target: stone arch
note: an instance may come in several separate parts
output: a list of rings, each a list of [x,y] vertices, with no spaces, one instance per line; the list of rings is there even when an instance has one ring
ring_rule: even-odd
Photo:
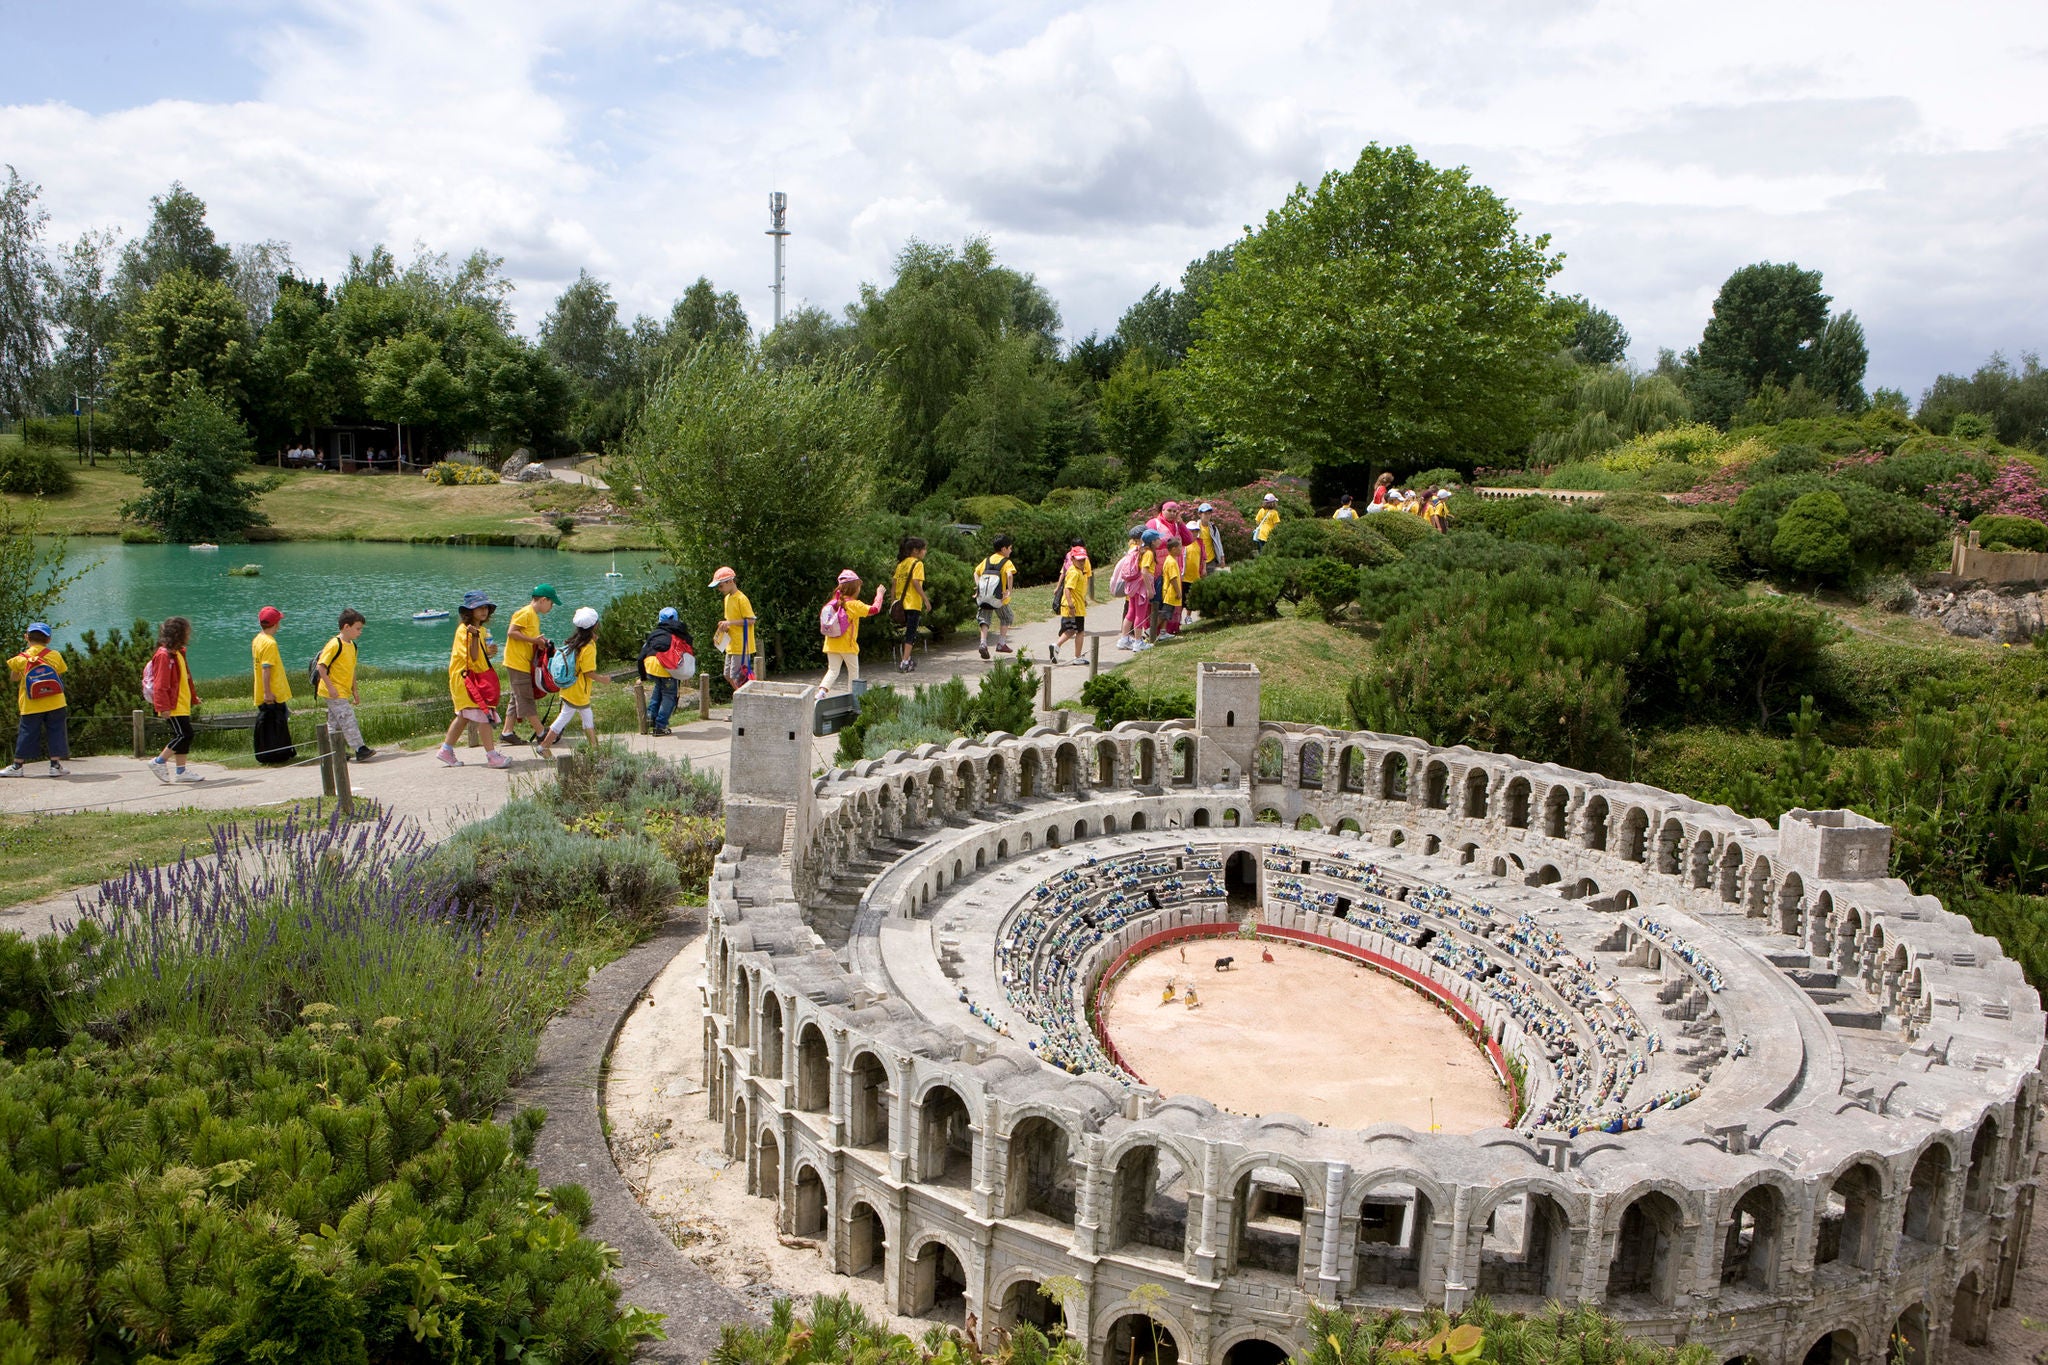
[[[986,803],[979,798],[984,786],[977,778],[975,767],[971,761],[963,760],[955,772],[955,802],[963,807],[978,807]]]
[[[806,1112],[825,1112],[830,1106],[832,1065],[830,1050],[823,1032],[815,1022],[805,1022],[799,1033],[796,1064],[796,1103],[799,1110]]]
[[[1133,770],[1131,776],[1132,784],[1137,787],[1146,788],[1157,786],[1157,763],[1156,746],[1150,737],[1140,737],[1133,746]]]
[[[1581,813],[1581,842],[1586,849],[1597,851],[1606,851],[1608,845],[1609,805],[1604,795],[1596,794],[1588,800]]]
[[[1629,1201],[1618,1223],[1608,1277],[1608,1299],[1639,1297],[1658,1304],[1670,1304],[1679,1290],[1685,1210],[1669,1193],[1654,1188]]]
[[[1010,853],[1009,844],[1007,838],[998,840],[996,856],[999,861],[1008,857]]]
[[[1310,1220],[1308,1203],[1313,1196],[1311,1182],[1296,1173],[1291,1164],[1277,1161],[1268,1156],[1252,1162],[1223,1187],[1231,1192],[1232,1225],[1229,1264],[1238,1273],[1250,1271],[1282,1275],[1293,1281],[1299,1281]]]
[[[1475,767],[1468,771],[1463,784],[1461,810],[1464,818],[1483,819],[1488,815],[1489,799],[1488,776],[1484,769]]]
[[[757,1064],[760,1075],[768,1079],[781,1079],[784,1073],[783,1060],[784,1038],[783,1008],[779,997],[771,991],[764,991],[761,1000],[761,1040],[757,1055]]]
[[[1171,747],[1170,776],[1173,786],[1194,786],[1198,772],[1197,743],[1195,736],[1183,734],[1172,740]]]
[[[1971,1267],[1959,1277],[1954,1293],[1950,1319],[1950,1340],[1970,1345],[1982,1345],[1988,1342],[1988,1307],[1983,1285],[1983,1275],[1979,1268]]]
[[[1069,1225],[1074,1222],[1078,1174],[1067,1128],[1044,1114],[1031,1114],[1013,1127],[1008,1139],[1008,1169],[1005,1189],[1006,1217],[1033,1213]]]
[[[733,1025],[732,1041],[735,1047],[742,1049],[750,1048],[753,1029],[752,1010],[752,974],[743,967],[736,975],[733,994],[734,1004],[732,1013]]]
[[[1295,1348],[1274,1340],[1269,1333],[1271,1329],[1254,1327],[1232,1334],[1227,1345],[1221,1345],[1217,1357],[1222,1365],[1285,1365],[1293,1355]]]
[[[1052,1277],[1048,1272],[1032,1269],[1020,1269],[1010,1272],[992,1293],[993,1307],[992,1321],[997,1326],[1007,1328],[1028,1325],[1047,1335],[1067,1327],[1063,1304],[1043,1292],[1044,1281]]]
[[[1777,1267],[1786,1223],[1787,1200],[1784,1192],[1769,1182],[1760,1182],[1740,1195],[1724,1224],[1718,1282],[1724,1286],[1745,1286],[1767,1293],[1775,1287]]]
[[[1743,858],[1743,849],[1731,839],[1723,848],[1719,862],[1719,898],[1723,903],[1732,904],[1738,902],[1740,889],[1740,871]]]
[[[1036,748],[1026,748],[1020,756],[1017,792],[1018,800],[1028,800],[1037,797],[1042,783],[1041,773],[1042,763],[1039,753]]]
[[[1478,1243],[1478,1292],[1493,1296],[1516,1295],[1563,1299],[1570,1297],[1574,1236],[1565,1192],[1544,1182],[1523,1181],[1502,1186],[1472,1214],[1472,1226]]]
[[[1406,755],[1399,752],[1391,752],[1384,757],[1380,766],[1379,783],[1380,798],[1387,801],[1407,801],[1409,793],[1409,767]]]
[[[1929,1245],[1940,1245],[1944,1238],[1944,1215],[1952,1165],[1952,1153],[1945,1143],[1932,1140],[1920,1154],[1912,1168],[1908,1183],[1901,1229],[1901,1237]]]
[[[1710,832],[1701,830],[1692,844],[1689,884],[1695,890],[1707,890],[1711,887],[1713,860],[1713,840]]]
[[[1148,827],[1149,821],[1147,815],[1143,810],[1132,813],[1131,820],[1131,832],[1144,832]]]
[[[1972,1141],[1965,1186],[1964,1208],[1969,1212],[1983,1214],[1991,1211],[1998,1175],[2000,1129],[1996,1114],[1987,1114],[1979,1125]]]
[[[1880,1159],[1859,1157],[1844,1167],[1831,1181],[1816,1220],[1814,1265],[1838,1262],[1863,1270],[1875,1269],[1879,1249],[1878,1222],[1887,1187]]]
[[[829,1229],[828,1193],[823,1178],[817,1168],[808,1159],[797,1164],[788,1214],[790,1231],[797,1237],[822,1238]]]
[[[1047,848],[1056,849],[1061,847],[1063,842],[1059,827],[1055,824],[1047,827],[1044,843]]]
[[[1901,1312],[1893,1324],[1888,1345],[1887,1360],[1893,1365],[1928,1365],[1931,1336],[1929,1313],[1924,1304],[1915,1303]]]
[[[1541,865],[1533,875],[1532,884],[1538,886],[1555,884],[1561,881],[1562,875],[1559,869],[1553,864],[1546,863]]]
[[[1562,840],[1566,838],[1568,833],[1569,806],[1570,792],[1565,786],[1553,784],[1548,788],[1545,794],[1543,832],[1546,837]]]
[[[1470,842],[1466,842],[1457,845],[1458,859],[1459,865],[1469,865],[1475,862],[1478,856],[1478,844]]]
[[[1007,772],[1003,755],[997,753],[990,756],[986,765],[986,796],[984,805],[1002,805],[1006,799],[1006,788]]]
[[[1224,810],[1224,819],[1227,827],[1238,827],[1242,821],[1241,813],[1236,807],[1229,807]]]
[[[1617,852],[1624,861],[1643,863],[1647,861],[1649,815],[1641,808],[1632,806],[1626,810],[1621,820]]]
[[[1426,856],[1434,855],[1440,850],[1442,843],[1440,836],[1431,833],[1424,836],[1423,851]]]
[[[1518,775],[1509,781],[1504,794],[1506,824],[1511,828],[1528,829],[1531,816],[1531,784],[1526,777]]]
[[[781,1154],[779,1141],[772,1127],[764,1126],[757,1135],[754,1146],[756,1157],[752,1193],[764,1198],[780,1201],[781,1195]]]
[[[1212,817],[1210,809],[1206,807],[1196,807],[1192,813],[1191,822],[1192,827],[1201,828],[1210,827],[1212,823]]]
[[[1346,792],[1363,793],[1365,789],[1365,752],[1356,745],[1345,745],[1339,751],[1339,789]]]
[[[1802,1359],[1802,1365],[1862,1365],[1858,1341],[1854,1331],[1847,1327],[1839,1328],[1820,1337],[1809,1347]]]
[[[1748,917],[1762,918],[1768,914],[1768,893],[1772,869],[1768,857],[1759,854],[1752,861],[1749,869],[1747,894],[1745,907]]]
[[[1449,809],[1449,771],[1447,765],[1440,760],[1432,760],[1425,766],[1423,784],[1425,805],[1432,809]]]
[[[888,1238],[886,1223],[874,1203],[864,1199],[854,1201],[846,1214],[846,1242],[845,1273],[854,1276],[870,1276],[879,1278],[885,1261]]]
[[[1363,831],[1359,821],[1353,817],[1345,817],[1339,821],[1335,830],[1340,833],[1349,833],[1353,835],[1361,835]]]
[[[928,1230],[918,1234],[906,1257],[902,1291],[903,1307],[899,1310],[910,1316],[932,1317],[945,1321],[965,1321],[968,1279],[967,1259],[946,1233]]]
[[[1199,1170],[1185,1155],[1163,1142],[1135,1141],[1104,1159],[1111,1173],[1107,1247],[1112,1251],[1129,1247],[1147,1247],[1182,1255],[1185,1250],[1191,1191],[1190,1173]]]
[[[973,1167],[975,1136],[971,1113],[961,1095],[947,1082],[929,1085],[918,1102],[918,1124],[915,1179],[923,1183],[964,1187],[970,1182]]]
[[[1320,789],[1324,784],[1325,750],[1321,741],[1307,740],[1299,747],[1296,766],[1297,785],[1303,788]]]
[[[849,1067],[848,1102],[848,1141],[856,1148],[886,1149],[890,1142],[889,1128],[891,1084],[889,1070],[876,1052],[863,1048],[855,1054]]]
[[[1684,854],[1684,833],[1682,823],[1674,816],[1666,819],[1660,827],[1657,842],[1655,868],[1660,874],[1674,877],[1680,875]]]
[[[1081,783],[1077,748],[1072,742],[1059,744],[1054,753],[1054,787],[1057,792],[1074,793],[1079,791]]]
[[[1420,1295],[1427,1270],[1437,1251],[1432,1242],[1436,1210],[1451,1207],[1441,1186],[1429,1178],[1404,1172],[1377,1172],[1366,1179],[1348,1181],[1345,1208],[1357,1208],[1357,1235],[1353,1258],[1352,1290],[1383,1289],[1412,1290]]]
[[[1804,893],[1803,880],[1798,872],[1787,870],[1779,881],[1773,900],[1775,909],[1774,926],[1779,934],[1797,938],[1800,933],[1800,911]]]
[[[1104,738],[1095,744],[1095,774],[1094,785],[1103,789],[1112,789],[1117,785],[1118,761],[1118,747],[1114,741]]]
[[[1255,780],[1263,782],[1280,782],[1284,780],[1285,764],[1283,744],[1277,736],[1269,734],[1262,737],[1257,747],[1255,757]]]
[[[1295,821],[1294,828],[1298,831],[1316,831],[1322,829],[1322,824],[1319,818],[1313,813],[1304,813]]]
[[[1182,1340],[1192,1340],[1176,1330],[1159,1304],[1149,1302],[1143,1306],[1127,1305],[1128,1309],[1108,1316],[1101,1359],[1128,1365],[1180,1365]]]
[[[1807,915],[1805,945],[1810,954],[1824,963],[1831,958],[1834,927],[1834,902],[1830,891],[1822,890],[1815,896],[1813,904]]]

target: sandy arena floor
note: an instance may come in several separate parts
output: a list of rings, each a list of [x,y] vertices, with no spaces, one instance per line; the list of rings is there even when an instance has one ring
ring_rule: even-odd
[[[1285,1112],[1343,1128],[1398,1121],[1419,1131],[1465,1132],[1504,1125],[1510,1118],[1507,1096],[1482,1053],[1444,1012],[1421,993],[1354,962],[1306,946],[1222,939],[1165,948],[1138,962],[1114,985],[1105,1007],[1107,1030],[1129,1067],[1164,1094],[1193,1093],[1242,1114]],[[1160,1002],[1169,978],[1181,994],[1192,984],[1201,1002],[1198,1009]],[[1234,969],[1218,973],[1212,964],[1224,954],[1236,957]],[[1261,946],[1269,947],[1275,961],[1261,962]]]

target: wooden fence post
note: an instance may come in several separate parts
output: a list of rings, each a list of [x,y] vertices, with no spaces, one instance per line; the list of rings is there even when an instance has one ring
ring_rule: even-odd
[[[636,732],[640,735],[646,735],[650,729],[647,713],[646,681],[636,678],[633,684],[633,689],[636,701]]]
[[[136,759],[143,759],[146,755],[146,718],[144,710],[136,709],[131,712],[133,755]]]
[[[336,797],[339,810],[345,819],[353,816],[353,802],[349,771],[350,756],[344,744],[336,744],[331,747],[328,761],[329,783]]]
[[[700,668],[697,677],[697,706],[700,721],[708,719],[711,701],[709,673]]]
[[[336,746],[331,743],[331,737],[327,724],[322,721],[314,724],[314,736],[316,748],[320,760],[319,765],[324,797],[337,796],[336,781],[332,766],[332,755]]]
[[[1089,677],[1091,681],[1098,676],[1100,669],[1100,645],[1101,635],[1092,633],[1089,638]]]

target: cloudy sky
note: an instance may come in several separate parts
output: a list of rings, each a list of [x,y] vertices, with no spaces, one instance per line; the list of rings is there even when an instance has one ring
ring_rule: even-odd
[[[151,196],[177,178],[204,198],[224,240],[288,239],[304,272],[332,277],[372,242],[503,254],[528,330],[580,266],[611,282],[626,311],[660,312],[700,272],[738,292],[759,325],[770,315],[766,192],[790,195],[790,294],[836,310],[912,236],[945,241],[985,232],[1004,261],[1037,274],[1061,305],[1069,337],[1112,328],[1129,301],[1261,218],[1295,184],[1352,162],[1367,141],[1411,143],[1436,162],[1467,165],[1569,257],[1560,283],[1621,315],[1640,363],[1696,340],[1719,282],[1737,265],[1770,258],[1824,270],[1829,291],[1866,322],[1873,382],[1917,392],[1937,373],[2048,343],[2048,4],[1724,0],[1712,6],[1621,0],[1380,0],[1358,4],[1052,3],[769,3],[741,7],[656,0],[0,0],[9,58],[0,91],[0,158],[42,184],[57,238],[96,224],[139,230]]]

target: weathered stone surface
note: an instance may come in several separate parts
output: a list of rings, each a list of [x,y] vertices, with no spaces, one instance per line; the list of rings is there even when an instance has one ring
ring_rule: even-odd
[[[2048,619],[2048,594],[1979,588],[1965,590],[1939,589],[1922,593],[1912,615],[1936,621],[1946,632],[1962,637],[2006,643],[2026,643],[2042,632]]]

